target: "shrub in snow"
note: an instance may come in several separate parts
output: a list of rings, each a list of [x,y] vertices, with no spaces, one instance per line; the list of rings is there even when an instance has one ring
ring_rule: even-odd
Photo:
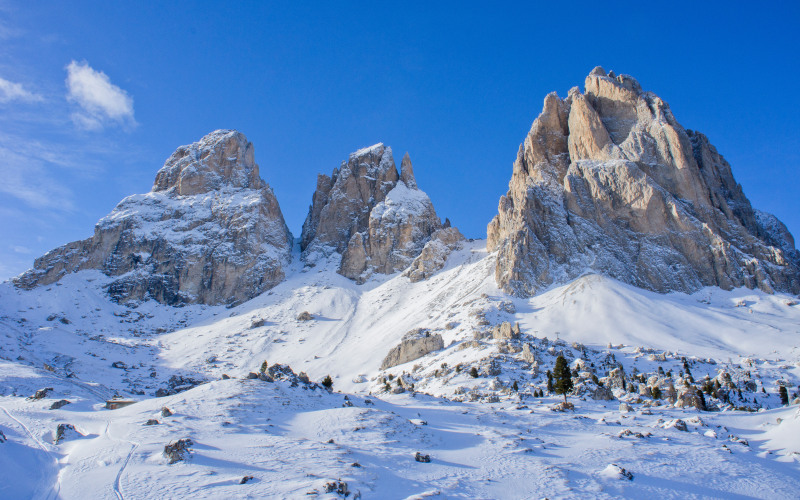
[[[245,476],[240,480],[239,484],[245,484],[248,482],[253,480],[255,478],[252,476]]]
[[[189,438],[182,438],[175,442],[165,445],[163,453],[168,460],[168,464],[173,464],[179,461],[182,461],[186,459],[190,453],[190,447],[195,443]]]
[[[7,439],[3,432],[0,429],[0,443],[3,443],[7,441]]]
[[[782,406],[783,405],[788,405],[789,401],[788,392],[785,386],[781,385],[779,389],[779,394]]]
[[[159,421],[155,419],[148,419],[145,424],[146,426],[157,425],[159,424]]]
[[[297,316],[297,320],[300,321],[309,321],[314,319],[314,316],[307,311],[303,311]]]
[[[260,369],[260,373],[263,373],[267,371],[268,367],[269,366],[267,361],[266,360],[262,362]]]
[[[469,371],[470,376],[474,378],[477,378],[478,376],[478,372],[476,367],[471,367]]]
[[[350,495],[347,483],[338,479],[339,480],[329,482],[324,484],[323,489],[323,493],[334,493],[342,497],[346,497]]]
[[[326,375],[321,382],[322,386],[329,390],[332,390],[333,385],[333,381],[330,375]]]
[[[161,416],[164,417],[168,417],[173,415],[173,413],[170,409],[166,407],[162,407],[161,412]]]
[[[423,463],[430,463],[431,459],[430,455],[419,453],[421,452],[416,452],[415,455],[415,461]]]

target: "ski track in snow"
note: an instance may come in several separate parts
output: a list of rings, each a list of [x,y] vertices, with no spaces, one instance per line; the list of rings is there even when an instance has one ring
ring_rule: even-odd
[[[55,482],[49,490],[49,492],[45,498],[48,500],[59,498],[60,490],[60,476],[58,472],[59,467],[58,460],[47,448],[30,430],[22,421],[15,417],[4,407],[0,407],[7,416],[18,424],[25,432],[29,438],[35,442],[37,446],[43,450],[46,455],[50,458],[50,467],[56,470],[55,476],[56,478]],[[42,481],[45,482],[47,478],[46,474],[42,474]]]

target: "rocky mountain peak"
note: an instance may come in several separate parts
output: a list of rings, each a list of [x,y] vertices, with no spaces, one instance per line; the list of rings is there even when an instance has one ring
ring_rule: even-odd
[[[194,195],[219,190],[225,187],[259,189],[262,185],[258,166],[254,160],[254,147],[241,132],[233,130],[217,130],[208,134],[198,141],[189,145],[179,147],[170,157],[158,172],[152,190],[153,192],[172,191],[180,195]]]
[[[304,257],[308,262],[320,254],[329,255],[334,252],[341,255],[339,273],[358,282],[362,282],[374,273],[391,273],[406,269],[418,257],[435,232],[443,227],[428,196],[418,188],[410,158],[407,152],[401,163],[401,171],[398,175],[391,148],[379,143],[351,154],[331,176],[319,175],[309,212],[303,227],[301,242]],[[445,263],[440,257],[441,265],[428,263],[428,267],[439,268]],[[446,246],[448,253],[457,243]],[[448,241],[459,239],[452,236]]]
[[[55,282],[67,274],[90,269],[100,270],[109,277],[107,291],[113,300],[124,302],[152,299],[172,305],[192,303],[215,304],[235,304],[256,296],[284,279],[283,267],[290,261],[292,238],[271,188],[260,179],[258,167],[254,161],[252,144],[239,131],[219,130],[190,145],[178,148],[158,172],[151,193],[128,196],[109,214],[98,222],[91,238],[70,243],[49,252],[35,261],[34,267],[14,280],[17,287],[30,288]]]
[[[767,290],[800,291],[800,258],[784,225],[772,216],[755,211],[735,181],[730,166],[703,135],[681,127],[666,103],[653,93],[644,91],[636,79],[595,67],[585,80],[585,92],[573,87],[565,100],[552,93],[545,98],[543,109],[520,148],[514,166],[508,193],[500,199],[498,214],[488,226],[488,249],[499,252],[496,270],[497,283],[510,292],[527,296],[555,281],[573,278],[587,272],[598,272],[653,291],[692,291],[708,285],[726,288],[745,286]]]

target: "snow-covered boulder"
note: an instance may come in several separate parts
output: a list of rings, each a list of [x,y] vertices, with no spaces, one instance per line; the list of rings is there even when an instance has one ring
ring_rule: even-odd
[[[382,370],[408,362],[419,358],[431,352],[439,350],[444,348],[443,340],[440,334],[432,334],[428,329],[415,329],[405,335],[400,344],[391,349],[384,359],[381,365]]]

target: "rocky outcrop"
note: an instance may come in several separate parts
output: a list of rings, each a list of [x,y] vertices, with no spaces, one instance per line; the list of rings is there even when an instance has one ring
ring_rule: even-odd
[[[440,334],[432,334],[426,329],[416,329],[406,334],[403,338],[400,344],[391,349],[384,359],[381,365],[382,370],[408,362],[419,358],[431,352],[439,350],[444,348],[443,340]]]
[[[463,245],[464,238],[457,228],[453,227],[445,227],[434,232],[419,254],[403,274],[412,282],[418,282],[427,279],[445,266],[448,257],[453,251],[461,249]]]
[[[236,304],[258,295],[279,283],[284,277],[283,267],[290,259],[292,238],[272,190],[260,177],[258,165],[254,161],[252,144],[238,131],[218,130],[190,145],[178,148],[158,172],[151,192],[124,198],[109,215],[99,221],[91,238],[67,244],[48,253],[35,261],[34,268],[13,280],[18,287],[27,288],[53,283],[69,273],[91,269],[100,270],[112,279],[108,285],[108,292],[115,301],[124,302],[151,298],[170,305],[193,303],[212,304]]]
[[[372,273],[388,274],[408,268],[421,253],[434,234],[444,228],[428,196],[418,188],[409,156],[405,154],[398,174],[390,148],[379,144],[354,152],[330,177],[320,174],[309,212],[303,227],[300,246],[307,262],[313,261],[319,254],[329,255],[337,251],[341,256],[339,273],[360,283],[364,282]],[[461,235],[456,230],[438,235],[441,242],[449,242]],[[414,274],[420,278],[438,265],[432,263],[435,257],[431,256],[429,266],[419,263],[423,270]]]
[[[554,282],[572,279],[588,272],[598,272],[636,286],[660,292],[678,291],[691,292],[705,286],[760,288],[765,291],[800,292],[800,257],[789,232],[774,216],[754,210],[733,177],[730,166],[702,134],[683,128],[675,119],[668,105],[653,93],[643,91],[637,81],[628,75],[617,76],[598,67],[585,80],[585,94],[574,87],[565,100],[552,93],[545,98],[543,109],[518,152],[507,194],[500,199],[498,215],[489,223],[487,248],[497,253],[496,281],[505,291],[525,297]]]
[[[519,323],[516,323],[512,326],[510,322],[504,321],[500,325],[496,325],[492,330],[492,335],[493,339],[498,340],[504,340],[515,339],[519,337],[520,333],[520,328]]]

